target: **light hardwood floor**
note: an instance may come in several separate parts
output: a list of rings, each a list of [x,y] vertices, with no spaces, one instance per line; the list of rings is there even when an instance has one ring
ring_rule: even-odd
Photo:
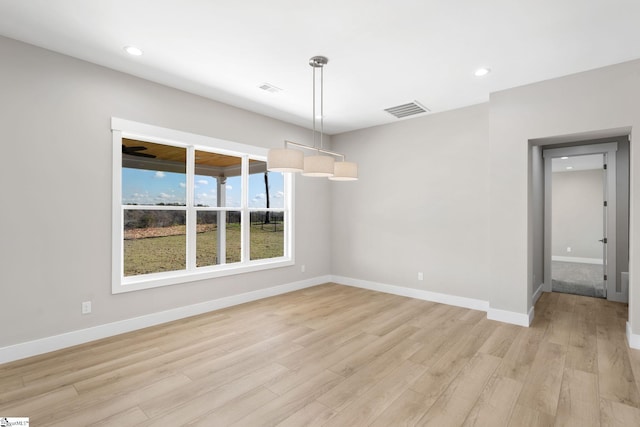
[[[448,426],[640,426],[640,351],[628,349],[625,337],[626,305],[558,293],[544,294],[537,303],[535,323],[529,329],[487,320],[486,313],[349,287],[327,284],[167,324],[0,366],[0,416],[28,416],[33,426],[131,426],[136,425],[189,426],[352,426],[361,425],[384,426],[419,425]]]

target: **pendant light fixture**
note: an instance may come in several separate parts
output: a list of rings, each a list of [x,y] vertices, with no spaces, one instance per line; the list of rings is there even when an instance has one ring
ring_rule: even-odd
[[[312,77],[313,75],[313,91],[312,98],[313,102],[312,113],[313,131],[312,135],[313,139],[313,146],[316,147],[316,120],[317,122],[316,109],[317,104],[316,97],[316,84],[317,80],[316,75],[316,69],[320,68],[320,123],[319,150],[313,155],[309,156],[304,159],[304,169],[302,173],[303,176],[322,177],[330,177],[334,175],[334,158],[330,156],[321,154],[323,147],[323,140],[324,132],[323,127],[324,119],[323,92],[324,74],[324,67],[328,62],[328,58],[321,56],[314,56],[308,61],[313,70]]]
[[[326,177],[335,181],[352,181],[358,179],[357,164],[353,162],[347,162],[344,155],[324,149],[324,67],[328,62],[328,58],[323,56],[314,56],[308,61],[313,70],[312,98],[313,102],[312,111],[312,146],[302,144],[289,141],[285,141],[283,149],[270,149],[268,153],[267,166],[268,171],[285,172],[302,172],[303,176],[318,177]],[[316,115],[318,105],[316,84],[318,79],[315,71],[320,68],[319,77],[320,81],[319,106],[320,114]],[[309,156],[305,157],[302,151],[289,148],[288,144],[316,152]],[[319,144],[316,144],[318,133],[316,124],[319,119]],[[341,161],[336,161],[337,157]]]

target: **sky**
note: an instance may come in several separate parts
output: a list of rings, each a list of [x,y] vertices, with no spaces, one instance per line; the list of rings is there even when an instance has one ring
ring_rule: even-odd
[[[171,204],[185,204],[186,198],[186,174],[179,173],[128,168],[122,167],[122,194],[123,204],[136,204],[155,205],[160,203]],[[216,181],[215,177],[195,175],[195,205],[217,206]],[[249,207],[255,208],[266,207],[266,193],[263,173],[249,175]],[[284,208],[284,179],[281,173],[269,172],[270,208]],[[226,183],[226,207],[240,207],[241,197],[241,177],[228,177]]]

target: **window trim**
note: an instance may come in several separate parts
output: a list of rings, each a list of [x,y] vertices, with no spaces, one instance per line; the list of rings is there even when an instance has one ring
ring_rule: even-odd
[[[284,174],[285,204],[283,208],[249,208],[248,203],[248,173],[242,173],[242,201],[240,207],[225,207],[219,209],[226,210],[240,211],[243,225],[248,220],[252,211],[271,211],[284,212],[284,256],[280,257],[255,260],[249,260],[250,249],[249,234],[245,232],[245,225],[242,226],[242,261],[237,263],[195,267],[195,254],[190,255],[195,248],[195,239],[188,237],[190,232],[195,231],[195,219],[187,223],[186,270],[152,273],[142,275],[125,277],[123,265],[123,232],[122,175],[122,138],[140,139],[145,141],[187,148],[187,168],[186,179],[187,191],[193,195],[193,184],[195,169],[193,154],[198,149],[228,155],[241,157],[243,170],[248,171],[249,159],[266,161],[268,149],[180,131],[113,117],[111,121],[112,137],[112,278],[112,294],[120,293],[247,273],[294,265],[294,216],[293,207],[294,181],[293,174]],[[187,196],[187,204],[184,208],[188,212],[197,212],[197,207],[188,205],[192,197]]]

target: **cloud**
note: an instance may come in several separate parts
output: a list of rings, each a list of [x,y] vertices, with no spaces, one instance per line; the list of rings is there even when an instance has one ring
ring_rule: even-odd
[[[255,201],[256,200],[259,200],[266,199],[266,194],[264,193],[259,193],[254,196]]]
[[[239,201],[236,201],[233,196],[227,196],[226,201],[226,206],[229,207],[239,207],[240,205]]]
[[[199,180],[196,182],[201,185],[207,185],[210,183],[207,180],[203,179]]]
[[[283,191],[279,191],[273,196],[276,198],[282,198],[284,197],[284,193]]]
[[[186,183],[182,182],[180,182],[179,185],[181,188],[186,188]]]
[[[167,175],[164,172],[160,171],[156,171],[154,177],[155,178],[163,178]]]
[[[172,196],[166,193],[162,192],[158,195],[158,198],[164,199],[168,199],[172,198]]]
[[[198,205],[211,206],[215,206],[216,204],[217,196],[215,192],[211,193],[201,192],[195,194],[195,204]]]

